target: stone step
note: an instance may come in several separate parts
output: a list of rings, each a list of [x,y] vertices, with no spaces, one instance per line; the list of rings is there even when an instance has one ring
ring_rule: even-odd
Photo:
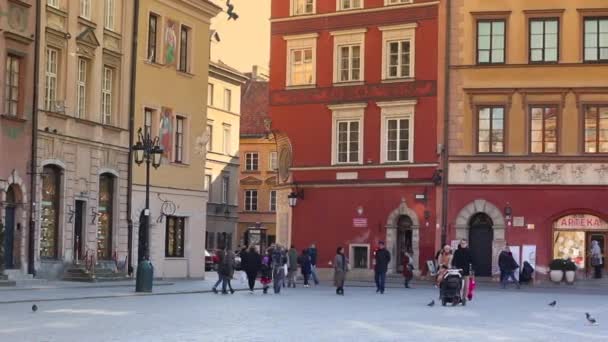
[[[9,287],[16,286],[16,282],[11,280],[0,280],[0,287]]]
[[[25,273],[23,273],[23,271],[19,269],[9,269],[3,271],[4,275],[10,280],[17,281],[25,280],[29,280],[33,279],[33,275]]]

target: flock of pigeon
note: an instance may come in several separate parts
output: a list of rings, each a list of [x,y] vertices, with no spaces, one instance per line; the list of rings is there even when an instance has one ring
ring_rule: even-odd
[[[586,319],[590,325],[597,325],[598,323],[596,319],[592,317],[589,313],[585,313]],[[548,306],[555,307],[557,306],[557,301],[554,300],[548,304]],[[435,305],[435,301],[433,299],[431,302],[427,304],[427,306],[432,307]]]

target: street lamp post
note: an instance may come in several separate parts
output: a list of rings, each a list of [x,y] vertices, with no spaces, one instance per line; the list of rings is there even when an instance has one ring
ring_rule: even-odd
[[[150,187],[150,168],[151,164],[156,170],[160,166],[163,154],[163,150],[160,146],[158,137],[152,138],[147,130],[142,134],[141,127],[138,131],[138,141],[132,148],[136,165],[141,165],[144,161],[146,164],[146,182],[145,207],[140,218],[140,222],[143,218],[143,225],[140,225],[138,244],[138,263],[136,275],[136,292],[151,292],[153,284],[153,267],[150,261],[150,253],[149,249],[150,241],[149,227],[150,223],[150,205],[149,201]]]

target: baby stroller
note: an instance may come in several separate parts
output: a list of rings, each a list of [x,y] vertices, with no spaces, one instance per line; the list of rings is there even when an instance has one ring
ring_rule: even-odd
[[[450,301],[454,306],[460,303],[465,304],[466,299],[461,297],[461,292],[463,284],[462,276],[459,269],[449,269],[442,280],[440,284],[440,297],[443,307]]]

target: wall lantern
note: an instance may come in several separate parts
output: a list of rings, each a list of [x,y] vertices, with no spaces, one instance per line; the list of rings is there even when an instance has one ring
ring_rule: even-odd
[[[294,207],[297,205],[297,200],[300,199],[304,199],[304,192],[302,189],[298,189],[296,185],[296,189],[289,194],[288,196],[289,206],[293,208]]]
[[[509,203],[507,201],[506,207],[504,209],[504,213],[507,220],[510,220],[512,215],[512,209]]]
[[[429,210],[425,210],[424,213],[424,217],[426,222],[425,223],[426,226],[428,227],[430,224],[429,220],[431,216],[431,214]]]

